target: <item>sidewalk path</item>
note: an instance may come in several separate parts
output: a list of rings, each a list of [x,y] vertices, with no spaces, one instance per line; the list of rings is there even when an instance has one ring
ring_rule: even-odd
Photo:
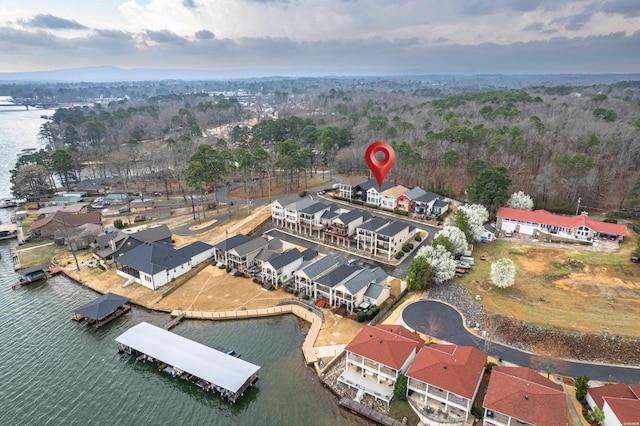
[[[313,346],[321,329],[322,323],[322,318],[309,310],[297,305],[283,305],[269,308],[233,311],[208,312],[175,310],[170,313],[174,318],[184,313],[184,318],[197,319],[220,320],[229,320],[255,318],[286,314],[293,314],[302,319],[312,324],[302,345],[302,349],[305,360],[308,365],[318,361],[318,357]]]

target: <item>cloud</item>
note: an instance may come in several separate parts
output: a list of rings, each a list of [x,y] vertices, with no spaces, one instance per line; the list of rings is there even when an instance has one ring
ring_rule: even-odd
[[[498,6],[496,3],[488,1],[471,0],[467,0],[459,7],[458,12],[463,15],[479,16],[484,15],[488,15],[495,11]]]
[[[557,33],[559,31],[556,29],[547,29],[540,32],[542,34],[547,34],[545,35]]]
[[[193,9],[197,8],[197,6],[194,1],[195,0],[182,0],[182,4],[187,8],[189,8]]]
[[[557,18],[551,21],[552,24],[557,23],[562,24],[567,31],[577,31],[583,29],[590,20],[595,11],[586,9],[581,12],[573,15],[562,17]]]
[[[22,26],[27,27],[58,30],[83,30],[89,28],[74,20],[66,19],[47,14],[39,14],[28,20],[20,20],[18,21]]]
[[[184,38],[170,31],[166,30],[155,31],[151,30],[145,30],[144,34],[146,38],[154,42],[159,43],[179,44],[183,44],[187,41]]]
[[[434,42],[439,43],[444,43],[450,40],[445,37],[440,36],[439,38],[438,36],[438,38],[434,40]]]
[[[200,30],[195,33],[196,40],[197,39],[202,40],[206,40],[215,38],[215,34],[213,32],[206,30]]]
[[[540,31],[543,29],[544,25],[544,23],[542,22],[533,22],[529,24],[522,29],[524,31]]]
[[[640,1],[636,0],[611,0],[604,2],[601,6],[603,12],[613,14],[620,14],[626,17],[636,17],[640,16]]]

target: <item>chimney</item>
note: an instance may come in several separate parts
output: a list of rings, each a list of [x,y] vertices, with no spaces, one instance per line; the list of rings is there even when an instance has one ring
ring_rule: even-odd
[[[111,250],[115,251],[116,249],[116,245],[115,238],[109,240],[109,243]]]

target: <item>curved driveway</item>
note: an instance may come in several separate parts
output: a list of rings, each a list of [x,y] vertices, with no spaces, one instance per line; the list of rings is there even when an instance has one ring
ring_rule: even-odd
[[[402,313],[402,320],[411,328],[421,333],[433,336],[441,340],[460,345],[473,346],[495,357],[520,366],[531,367],[533,354],[494,342],[488,342],[465,329],[463,318],[457,310],[445,303],[433,300],[423,300],[411,304],[405,307]],[[640,383],[640,369],[632,367],[596,364],[565,360],[559,360],[558,365],[563,369],[557,373],[571,377],[585,375],[593,380],[609,382],[610,377],[614,377],[617,383]]]

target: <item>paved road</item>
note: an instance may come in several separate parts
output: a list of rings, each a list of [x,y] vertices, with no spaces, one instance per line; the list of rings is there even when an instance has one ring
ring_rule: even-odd
[[[470,332],[465,328],[463,319],[459,312],[452,307],[439,301],[426,300],[413,303],[404,308],[402,315],[402,319],[408,326],[417,331],[451,343],[468,346],[473,346],[495,357],[517,365],[531,367],[533,358],[533,368],[540,369],[536,364],[535,355],[494,342],[488,342]],[[598,364],[561,360],[554,360],[558,374],[574,377],[585,375],[594,380],[607,382],[613,376],[618,383],[640,383],[640,368]],[[547,368],[553,368],[550,364]]]

